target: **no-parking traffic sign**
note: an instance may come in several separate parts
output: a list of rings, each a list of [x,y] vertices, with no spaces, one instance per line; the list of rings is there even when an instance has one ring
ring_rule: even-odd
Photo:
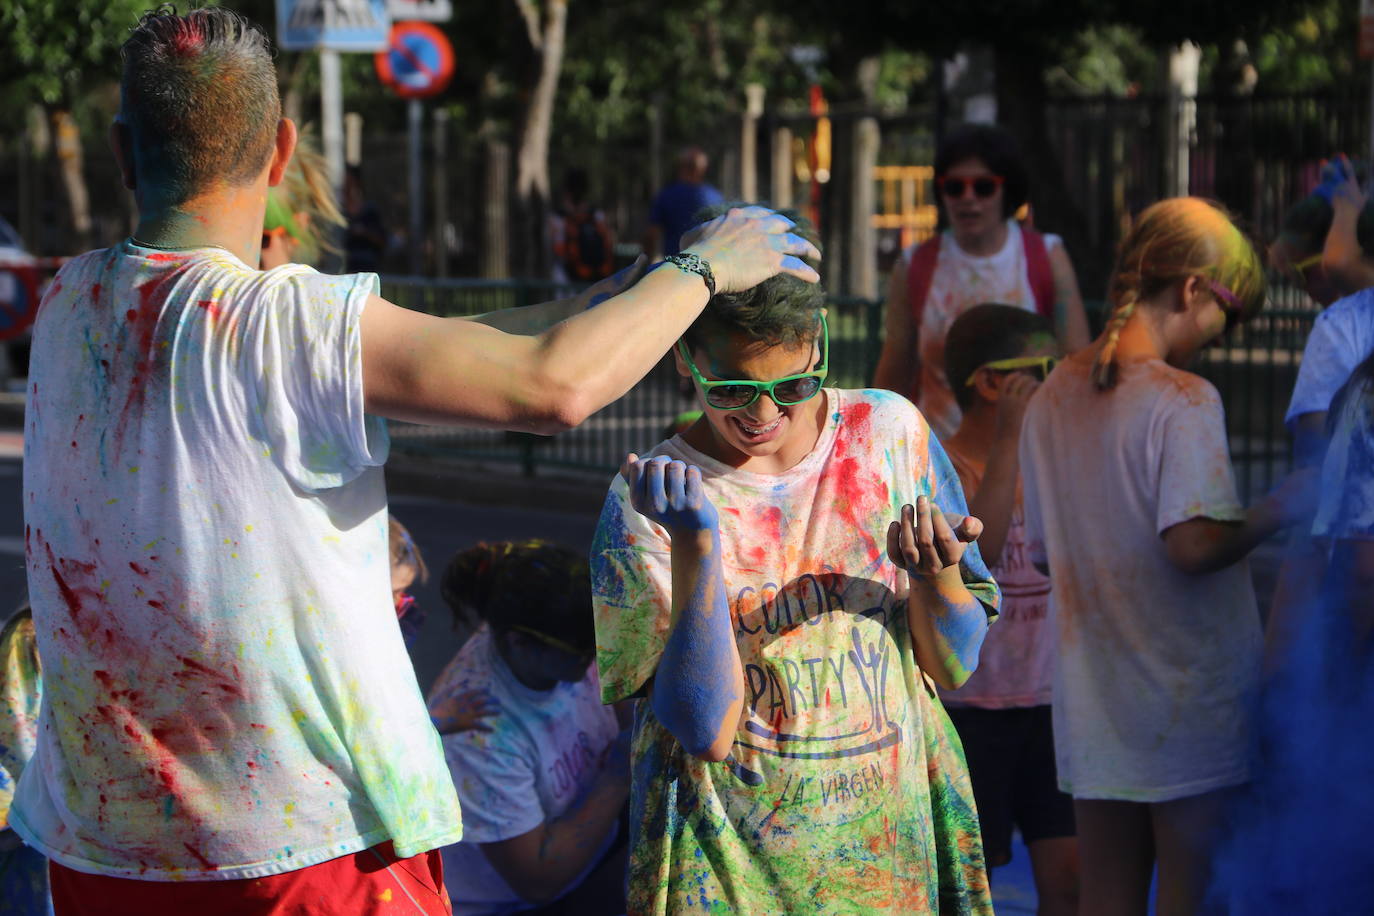
[[[403,98],[421,98],[434,95],[445,89],[453,74],[454,64],[452,46],[441,30],[427,22],[399,22],[392,27],[388,50],[377,53],[375,57],[376,68],[382,82]]]

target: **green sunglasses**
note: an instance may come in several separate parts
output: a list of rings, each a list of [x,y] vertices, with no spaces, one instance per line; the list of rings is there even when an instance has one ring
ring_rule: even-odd
[[[764,393],[779,406],[790,406],[807,401],[819,392],[827,376],[828,356],[828,325],[823,313],[820,317],[821,327],[821,357],[819,366],[812,371],[768,381],[744,380],[722,380],[714,381],[705,379],[694,362],[684,341],[679,340],[677,346],[707,404],[715,409],[730,410],[742,409],[754,403]]]
[[[973,386],[977,377],[977,373],[983,369],[1005,372],[1020,370],[1027,370],[1039,381],[1044,381],[1059,361],[1055,356],[1030,356],[991,361],[975,369],[964,383],[966,387]]]

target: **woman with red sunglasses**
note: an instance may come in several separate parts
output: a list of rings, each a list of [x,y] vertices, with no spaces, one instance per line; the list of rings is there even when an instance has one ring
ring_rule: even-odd
[[[892,270],[887,293],[885,341],[874,385],[896,391],[914,400],[941,439],[953,434],[961,415],[944,370],[944,341],[950,325],[961,313],[982,302],[1001,302],[1036,311],[1052,321],[1059,341],[1068,352],[1089,343],[1089,329],[1072,264],[1059,236],[1040,234],[1017,222],[1015,215],[1028,198],[1028,175],[1011,135],[993,125],[971,124],[955,129],[940,146],[935,160],[935,184],[940,197],[942,233],[903,252]]]

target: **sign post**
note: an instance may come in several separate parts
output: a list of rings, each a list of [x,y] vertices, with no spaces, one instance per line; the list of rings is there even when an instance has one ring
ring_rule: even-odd
[[[408,118],[410,262],[412,274],[420,274],[424,255],[421,243],[423,234],[422,142],[423,110],[422,99],[443,92],[453,75],[454,62],[451,44],[441,30],[428,22],[398,22],[392,29],[388,49],[375,55],[377,72],[383,84],[408,101]]]
[[[342,97],[339,52],[375,52],[386,48],[389,23],[386,0],[277,0],[278,45],[285,50],[318,50],[320,54],[322,143],[331,183],[337,194],[342,185],[344,158]]]

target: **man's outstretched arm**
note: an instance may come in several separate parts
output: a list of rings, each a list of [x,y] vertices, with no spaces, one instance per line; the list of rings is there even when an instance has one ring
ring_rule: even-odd
[[[630,289],[535,336],[513,335],[464,319],[442,319],[401,308],[374,296],[361,315],[364,385],[368,412],[397,419],[426,423],[451,423],[548,433],[570,428],[619,397],[644,376],[690,325],[708,301],[706,283],[696,275],[671,266],[652,273]],[[800,257],[819,258],[814,246],[790,232],[791,221],[763,208],[742,208],[710,222],[691,251],[711,265],[718,292],[743,291],[781,272],[815,283],[820,277]]]

